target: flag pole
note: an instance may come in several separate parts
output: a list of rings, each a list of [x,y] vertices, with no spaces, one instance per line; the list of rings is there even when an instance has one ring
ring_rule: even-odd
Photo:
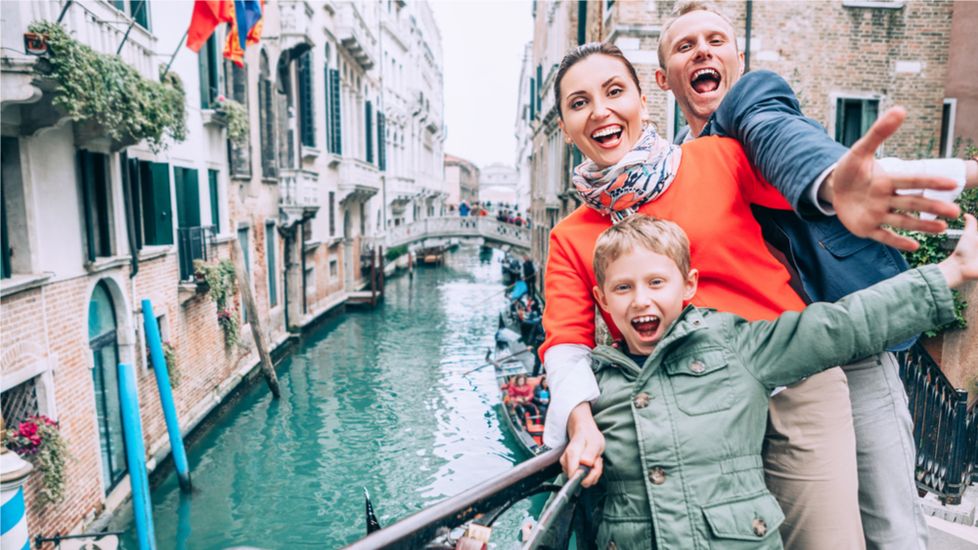
[[[178,43],[177,46],[163,72],[160,76],[160,81],[165,77],[169,70],[176,56],[180,50],[181,45],[185,43],[189,33],[189,26],[185,33]]]

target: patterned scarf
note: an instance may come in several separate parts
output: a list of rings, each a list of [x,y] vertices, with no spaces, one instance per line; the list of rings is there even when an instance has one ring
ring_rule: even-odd
[[[575,168],[572,181],[579,195],[587,205],[605,215],[609,215],[613,223],[617,223],[633,214],[645,203],[654,200],[664,192],[673,181],[681,160],[681,148],[668,142],[657,134],[653,125],[647,124],[633,149],[629,152],[615,165],[600,170],[592,161],[587,160]]]

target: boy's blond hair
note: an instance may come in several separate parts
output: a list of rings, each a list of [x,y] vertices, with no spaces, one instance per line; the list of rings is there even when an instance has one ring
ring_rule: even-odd
[[[603,231],[596,241],[593,258],[593,268],[599,289],[604,286],[606,268],[613,262],[622,256],[638,247],[666,256],[676,264],[684,278],[690,272],[690,252],[689,241],[684,231],[676,224],[672,222],[653,218],[643,214],[635,214]]]
[[[730,18],[712,2],[708,0],[678,0],[674,5],[673,9],[663,25],[659,34],[659,42],[657,46],[658,59],[660,68],[665,69],[666,58],[665,45],[662,40],[673,23],[684,15],[697,11],[706,11],[717,15],[729,25],[732,31],[731,38],[734,39],[734,45],[736,48],[736,31]]]

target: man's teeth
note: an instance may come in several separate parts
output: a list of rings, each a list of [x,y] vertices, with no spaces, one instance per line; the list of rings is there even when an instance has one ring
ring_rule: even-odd
[[[592,137],[595,138],[604,137],[621,131],[621,127],[616,125],[617,126],[611,126],[599,129],[592,134]]]
[[[696,71],[693,74],[692,80],[696,80],[704,75],[708,75],[713,77],[719,79],[719,74],[716,70],[708,68],[704,68]]]

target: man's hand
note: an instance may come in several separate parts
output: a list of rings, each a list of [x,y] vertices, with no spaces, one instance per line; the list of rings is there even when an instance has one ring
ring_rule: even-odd
[[[965,214],[965,227],[963,233],[954,250],[949,257],[938,264],[945,277],[950,288],[955,288],[968,281],[978,280],[978,222],[972,214]]]
[[[560,460],[564,473],[569,477],[576,471],[581,464],[591,466],[591,470],[581,483],[583,487],[591,487],[598,481],[603,471],[603,462],[601,456],[605,447],[605,440],[595,422],[588,402],[582,402],[573,409],[568,419],[567,428],[569,441]]]
[[[957,186],[953,180],[935,177],[891,176],[875,163],[874,154],[887,138],[894,134],[906,117],[906,111],[899,107],[893,107],[885,112],[839,162],[822,187],[821,198],[831,201],[839,219],[848,230],[859,237],[871,238],[889,246],[908,251],[916,250],[920,245],[915,240],[896,234],[891,228],[932,233],[939,233],[947,229],[944,220],[923,220],[908,214],[912,212],[928,212],[940,217],[955,218],[960,215],[960,209],[952,203],[915,196],[895,194],[897,189],[919,189],[952,190]]]

